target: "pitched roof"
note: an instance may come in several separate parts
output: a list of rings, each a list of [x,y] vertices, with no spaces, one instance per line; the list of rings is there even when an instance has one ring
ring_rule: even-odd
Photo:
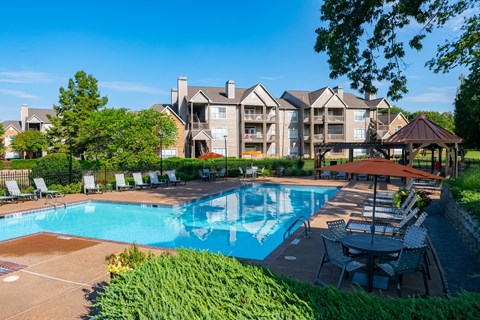
[[[378,117],[379,122],[380,122],[384,125],[388,125],[401,113],[399,112],[395,112],[397,113],[390,113],[390,123],[388,121],[388,114],[379,114]]]
[[[227,98],[225,88],[221,87],[209,87],[189,86],[187,94],[189,100],[195,96],[200,90],[214,103],[237,104],[242,100],[246,89],[239,88],[235,88],[235,98],[231,99]]]
[[[448,131],[429,119],[423,114],[419,114],[415,119],[388,138],[385,142],[422,143],[461,143],[463,139],[453,133]]]
[[[299,108],[297,107],[286,100],[281,98],[276,98],[276,100],[279,104],[281,109],[291,109],[295,110]]]
[[[179,119],[181,123],[185,124],[185,122],[180,117],[174,108],[174,106],[170,104],[155,104],[151,106],[151,109],[153,109],[157,111],[162,113],[167,111],[168,110],[169,110],[171,114],[175,115],[175,117]]]
[[[48,119],[47,115],[50,115],[56,117],[56,112],[52,109],[39,109],[29,108],[28,111],[28,116],[26,120],[27,122],[34,117],[38,118],[41,122],[46,123],[50,123],[52,122]]]
[[[11,126],[17,130],[18,132],[22,132],[21,125],[20,121],[12,121],[8,120],[3,122],[2,123],[4,130],[10,126]]]
[[[351,93],[344,92],[342,99],[348,107],[361,108],[369,108],[377,106],[380,102],[384,100],[383,98],[368,101],[361,98]],[[289,90],[286,91],[286,92],[308,105],[312,105],[326,90],[329,90],[329,87],[325,87],[314,91]]]

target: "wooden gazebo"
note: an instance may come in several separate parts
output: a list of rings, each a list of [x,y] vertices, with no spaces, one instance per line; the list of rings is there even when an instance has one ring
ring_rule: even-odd
[[[431,170],[432,174],[435,169],[442,171],[435,167],[435,151],[438,150],[438,162],[441,167],[442,159],[442,150],[446,149],[445,170],[445,175],[448,176],[456,177],[458,173],[458,144],[464,140],[453,133],[446,130],[434,122],[430,120],[423,114],[419,114],[414,120],[385,140],[385,143],[402,143],[406,144],[408,165],[413,166],[413,162],[418,152],[423,149],[429,149],[432,151]]]

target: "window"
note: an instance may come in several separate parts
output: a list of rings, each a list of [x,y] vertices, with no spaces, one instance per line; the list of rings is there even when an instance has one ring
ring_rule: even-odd
[[[288,118],[291,123],[295,123],[298,122],[298,112],[296,111],[289,111],[288,114]]]
[[[11,144],[11,142],[14,137],[14,135],[9,135],[5,140],[5,146],[10,146]]]
[[[295,145],[293,145],[289,147],[289,155],[292,156],[298,156],[298,147]]]
[[[212,138],[215,140],[223,140],[225,135],[227,135],[227,129],[225,128],[212,128]]]
[[[212,119],[226,119],[226,107],[212,107],[211,111],[211,115]]]
[[[212,148],[213,152],[220,154],[224,156],[226,155],[225,150],[225,148]]]
[[[296,129],[288,129],[288,138],[292,140],[294,140],[298,139],[298,130]]]
[[[365,140],[366,132],[366,130],[364,129],[354,129],[354,140]]]
[[[165,148],[163,149],[162,150],[162,157],[164,158],[177,157],[177,149],[175,148]]]
[[[343,154],[343,149],[335,148],[331,150],[330,153],[330,154],[334,155],[332,154],[338,154],[336,155],[341,154]]]
[[[365,149],[354,149],[353,152],[353,156],[356,157],[361,156],[365,156],[367,154],[367,150]]]
[[[366,111],[362,110],[355,110],[354,113],[354,120],[360,122],[364,122],[366,118]]]
[[[274,143],[273,142],[270,148],[271,151],[270,152],[271,155],[276,155],[276,144]]]
[[[402,127],[403,126],[399,125],[395,128],[394,132],[395,132],[399,131]]]

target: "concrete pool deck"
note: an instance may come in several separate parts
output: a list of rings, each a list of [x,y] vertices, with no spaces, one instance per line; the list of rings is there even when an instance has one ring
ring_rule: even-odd
[[[0,273],[0,313],[3,319],[56,319],[87,318],[91,307],[91,301],[99,287],[108,283],[109,277],[105,267],[105,256],[115,252],[123,251],[129,244],[76,237],[69,237],[48,233],[42,233],[0,242],[0,268],[4,262],[19,266],[19,270],[4,274]],[[323,246],[320,234],[326,232],[326,221],[343,218],[347,221],[352,214],[359,213],[364,202],[372,194],[373,181],[360,181],[314,180],[310,178],[269,178],[254,180],[258,182],[264,182],[309,185],[340,186],[344,188],[311,219],[313,235],[308,239],[304,239],[302,227],[297,231],[263,261],[251,261],[270,268],[275,272],[293,277],[299,280],[313,283],[323,251]],[[186,186],[180,186],[138,191],[112,192],[88,195],[78,194],[65,196],[68,203],[91,200],[117,201],[156,204],[177,204],[241,186],[241,181],[232,178],[227,181],[220,181],[212,183],[188,182]],[[446,292],[442,276],[433,249],[429,250],[431,278],[428,282],[431,296],[445,296]],[[405,276],[402,288],[402,295],[416,294],[421,295],[424,291],[421,273]],[[0,215],[29,210],[44,208],[44,200],[0,205]],[[338,279],[340,269],[327,263],[322,270],[321,280],[333,285]],[[391,282],[387,290],[374,290],[375,293],[396,296],[395,286]],[[379,190],[397,190],[397,185],[380,182]],[[353,290],[350,280],[343,281],[342,289]],[[19,276],[18,280],[11,282],[5,282],[13,276]],[[148,248],[157,254],[166,250]]]

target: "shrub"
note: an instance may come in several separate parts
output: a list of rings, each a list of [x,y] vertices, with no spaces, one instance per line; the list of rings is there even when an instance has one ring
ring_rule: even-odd
[[[132,270],[144,263],[153,257],[153,253],[149,252],[147,253],[141,252],[135,243],[129,248],[120,253],[114,253],[110,255],[106,256],[105,260],[107,263],[107,270],[113,275],[119,275],[123,273],[128,270]]]
[[[51,189],[49,190],[56,190],[60,191],[64,194],[72,194],[81,193],[83,192],[81,183],[74,183],[65,185],[57,184],[53,184],[47,188]]]
[[[480,295],[464,292],[454,298],[411,298],[398,299],[368,294],[362,291],[346,292],[329,287],[323,288],[277,275],[262,267],[243,264],[234,258],[182,249],[173,254],[166,254],[150,259],[143,264],[117,278],[99,294],[94,304],[99,312],[90,317],[104,319],[373,319],[478,319],[480,315],[478,304]]]
[[[10,169],[13,170],[17,170],[32,169],[36,166],[38,162],[41,158],[39,159],[19,159],[11,160],[10,165]]]
[[[480,168],[475,168],[466,171],[457,178],[453,179],[450,179],[446,181],[451,187],[452,194],[456,200],[464,206],[468,212],[479,219],[480,219]]]

